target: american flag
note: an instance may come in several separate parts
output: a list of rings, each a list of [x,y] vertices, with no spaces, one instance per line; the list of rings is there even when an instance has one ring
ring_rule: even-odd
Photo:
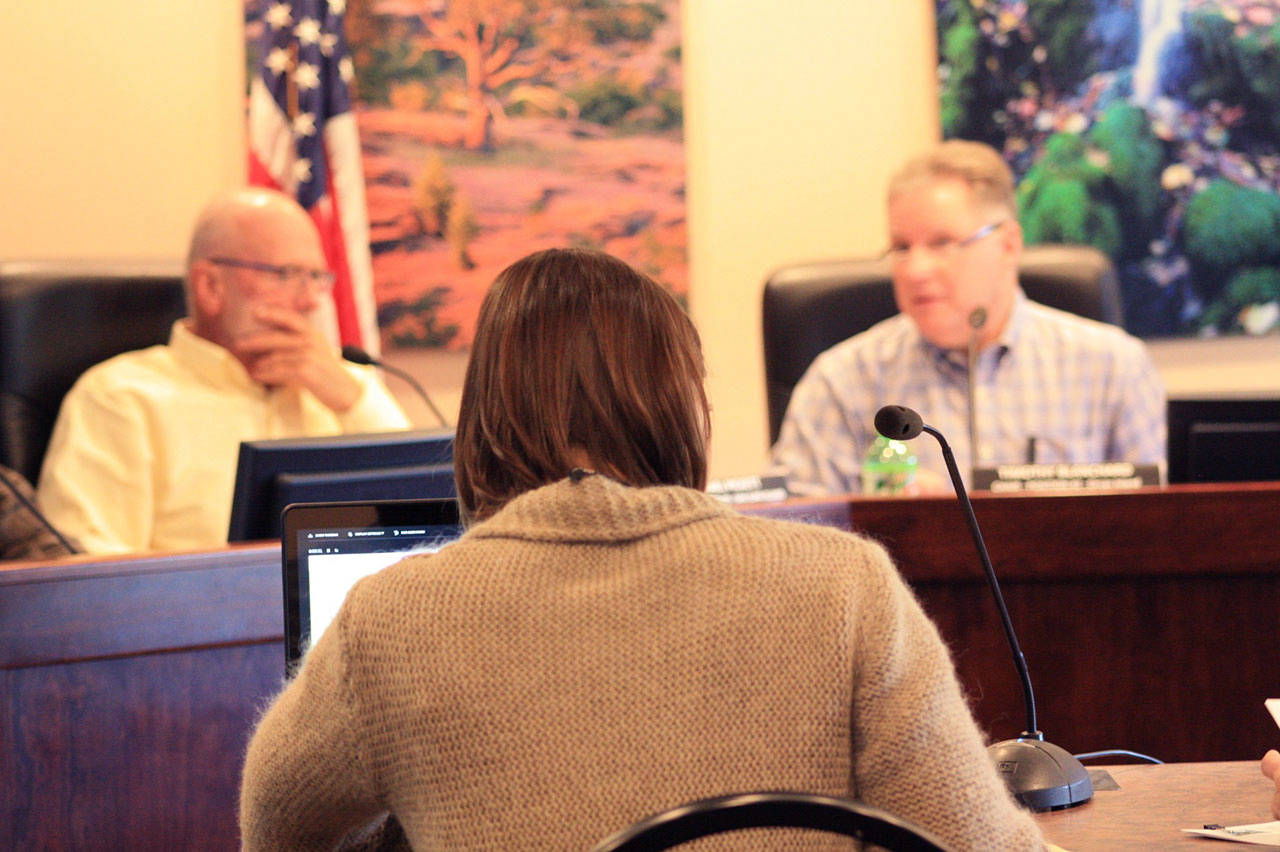
[[[249,96],[249,183],[279,189],[292,196],[309,212],[319,232],[329,266],[336,275],[333,294],[338,336],[343,344],[356,344],[377,355],[378,341],[361,153],[349,87],[355,76],[343,25],[346,0],[269,0],[262,15],[263,31],[257,54],[258,61]]]

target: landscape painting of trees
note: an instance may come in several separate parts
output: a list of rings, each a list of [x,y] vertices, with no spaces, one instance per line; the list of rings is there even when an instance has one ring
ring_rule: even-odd
[[[345,0],[346,29],[355,71],[353,85],[365,176],[376,299],[384,349],[391,360],[419,362],[413,351],[467,349],[480,302],[496,272],[532,250],[561,246],[593,247],[616,254],[685,297],[687,276],[680,18],[678,0]],[[247,30],[253,40],[255,0],[248,0]]]
[[[1143,337],[1280,332],[1280,0],[936,0],[943,135],[985,141],[1002,151],[1019,180],[1020,219],[1028,242],[1072,242],[1092,244],[1112,257],[1121,279],[1127,327]]]

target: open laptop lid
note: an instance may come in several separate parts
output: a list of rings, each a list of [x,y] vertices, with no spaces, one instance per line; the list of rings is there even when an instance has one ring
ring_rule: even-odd
[[[463,534],[456,500],[451,499],[292,504],[285,509],[282,520],[282,557],[286,666],[286,674],[291,676],[313,636],[317,638],[334,618],[349,589],[361,578],[376,572],[413,553],[433,552]]]

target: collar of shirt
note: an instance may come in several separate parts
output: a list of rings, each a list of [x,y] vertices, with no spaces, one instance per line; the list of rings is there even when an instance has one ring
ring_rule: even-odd
[[[270,394],[270,390],[250,378],[242,363],[224,347],[198,336],[190,330],[185,320],[178,320],[172,328],[169,343],[175,359],[203,382],[216,387],[233,387],[257,395],[266,396]]]
[[[989,362],[991,370],[1004,360],[1010,351],[1017,346],[1027,322],[1026,297],[1019,287],[1015,292],[1015,298],[1009,321],[1001,334],[993,344],[979,353],[980,362]],[[939,371],[954,377],[963,377],[968,373],[967,353],[966,349],[943,349],[920,337],[919,342],[922,351],[930,362],[935,364]]]

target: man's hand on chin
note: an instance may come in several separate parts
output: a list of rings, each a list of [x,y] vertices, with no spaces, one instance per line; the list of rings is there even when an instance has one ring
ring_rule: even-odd
[[[303,316],[291,310],[270,306],[260,306],[254,310],[254,317],[264,326],[263,330],[245,336],[235,343],[234,352],[247,366],[248,375],[255,381],[266,386],[294,386],[306,389],[333,411],[340,413],[350,409],[358,400],[362,391],[360,384],[347,372],[339,355],[321,333]]]

